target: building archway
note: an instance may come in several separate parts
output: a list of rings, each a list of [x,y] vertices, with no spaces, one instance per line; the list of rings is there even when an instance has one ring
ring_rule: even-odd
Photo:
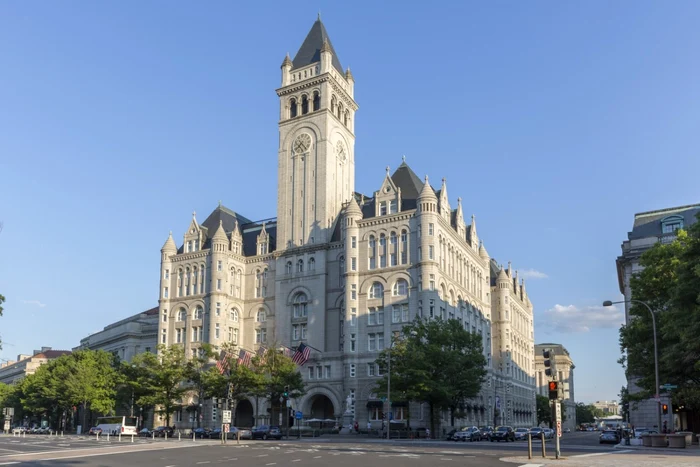
[[[251,427],[255,426],[253,406],[249,400],[245,399],[238,402],[236,406],[235,417],[233,421],[235,426],[240,427]]]
[[[309,419],[319,419],[323,420],[330,419],[335,419],[336,412],[333,403],[329,397],[323,394],[316,394],[309,400]]]

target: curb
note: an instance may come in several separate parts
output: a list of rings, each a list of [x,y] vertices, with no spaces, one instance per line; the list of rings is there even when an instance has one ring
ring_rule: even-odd
[[[629,446],[622,444],[618,444],[614,446],[614,449],[624,450],[647,451],[661,453],[666,452],[691,453],[700,455],[700,451],[697,447],[683,448],[654,447],[636,446]]]

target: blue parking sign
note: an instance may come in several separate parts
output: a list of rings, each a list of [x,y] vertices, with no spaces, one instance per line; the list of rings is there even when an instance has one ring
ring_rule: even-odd
[[[302,412],[300,411],[296,411],[295,415],[295,419],[297,420],[301,420],[302,418]]]

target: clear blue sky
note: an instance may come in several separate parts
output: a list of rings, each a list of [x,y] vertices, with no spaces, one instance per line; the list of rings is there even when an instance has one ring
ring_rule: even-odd
[[[78,345],[80,339],[110,323],[156,305],[158,296],[159,251],[170,230],[180,240],[194,209],[202,220],[220,201],[252,219],[276,216],[276,168],[279,67],[286,52],[295,53],[320,11],[343,66],[352,66],[360,109],[356,117],[356,189],[369,194],[380,186],[386,165],[397,168],[403,156],[420,177],[428,173],[435,185],[445,175],[453,206],[461,195],[467,217],[476,214],[479,232],[493,258],[531,272],[527,287],[536,308],[536,340],[564,343],[576,362],[576,395],[579,400],[614,399],[625,379],[617,362],[619,313],[600,312],[599,303],[619,296],[614,262],[635,212],[699,202],[700,68],[699,2],[454,2],[450,7],[434,2],[228,2],[82,2],[3,2],[0,7],[0,218],[6,224],[0,238],[0,292],[7,297],[0,332],[5,343],[0,358],[9,359],[43,345],[64,349]]]

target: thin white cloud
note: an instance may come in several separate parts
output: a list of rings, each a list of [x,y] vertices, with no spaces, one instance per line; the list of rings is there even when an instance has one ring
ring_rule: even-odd
[[[38,300],[22,300],[22,303],[30,305],[38,306],[38,307],[42,308],[46,307],[46,304],[41,302]]]
[[[608,307],[598,306],[577,307],[573,305],[564,306],[557,303],[553,308],[545,311],[542,324],[545,327],[557,332],[566,333],[582,333],[589,332],[594,329],[608,329],[619,328],[624,322],[624,310],[615,306]]]
[[[519,275],[526,279],[543,279],[548,278],[548,275],[542,272],[538,271],[534,269],[524,269],[526,270],[519,271]]]

